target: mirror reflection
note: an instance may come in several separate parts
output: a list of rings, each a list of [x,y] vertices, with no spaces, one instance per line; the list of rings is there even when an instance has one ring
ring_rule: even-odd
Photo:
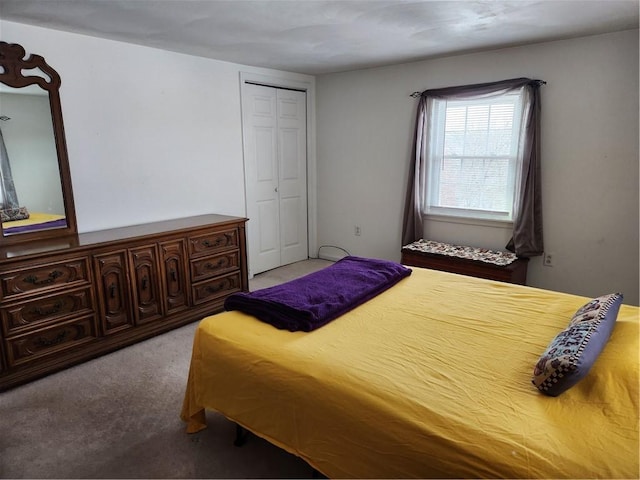
[[[0,211],[4,236],[43,230],[67,227],[63,194],[61,185],[57,153],[48,92],[36,85],[19,88],[13,88],[0,84]]]

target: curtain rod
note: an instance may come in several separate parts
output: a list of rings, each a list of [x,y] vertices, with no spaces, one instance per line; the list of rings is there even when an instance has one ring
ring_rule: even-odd
[[[422,94],[424,92],[416,91],[412,93],[409,96],[413,98],[419,98]],[[536,82],[540,85],[546,85],[547,83],[546,81],[542,80],[532,80],[532,82]]]

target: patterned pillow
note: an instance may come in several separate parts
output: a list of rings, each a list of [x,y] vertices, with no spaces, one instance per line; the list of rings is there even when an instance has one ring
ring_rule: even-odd
[[[573,316],[568,327],[557,335],[550,344],[535,366],[532,382],[542,393],[551,396],[556,396],[567,390],[574,385],[586,375],[609,339],[614,326],[623,297],[621,293],[615,293],[602,296],[592,300],[580,308]]]
[[[4,222],[27,219],[29,218],[29,214],[26,207],[20,207],[18,208],[4,209],[0,210],[0,221]]]

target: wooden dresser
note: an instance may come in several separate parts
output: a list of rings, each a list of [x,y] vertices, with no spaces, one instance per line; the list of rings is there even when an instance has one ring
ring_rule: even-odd
[[[219,215],[204,215],[8,246],[0,247],[0,391],[147,338],[221,311],[226,297],[234,292],[248,291],[245,226],[246,219]]]

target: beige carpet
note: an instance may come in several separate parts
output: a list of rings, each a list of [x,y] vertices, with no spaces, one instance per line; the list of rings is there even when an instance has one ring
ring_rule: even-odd
[[[233,446],[235,425],[214,412],[208,412],[209,429],[188,436],[179,417],[190,358],[192,337],[196,327],[195,323],[0,394],[0,478],[311,478],[312,470],[305,462],[254,436],[241,448]],[[327,266],[330,262],[319,260],[308,260],[260,274],[250,281],[250,289],[254,290],[277,284]]]

